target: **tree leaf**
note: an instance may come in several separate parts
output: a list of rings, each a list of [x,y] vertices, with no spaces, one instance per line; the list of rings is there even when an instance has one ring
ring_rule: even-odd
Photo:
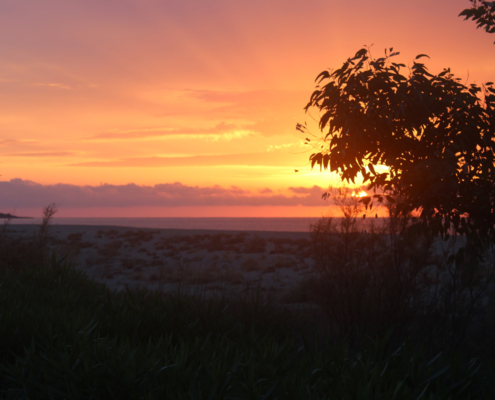
[[[395,205],[396,201],[392,196],[388,195],[385,196],[386,198],[390,203],[394,203]]]
[[[369,163],[368,166],[369,169],[372,174],[376,176],[376,173],[374,167],[372,163]]]
[[[405,215],[417,210],[422,229],[430,234],[448,237],[452,228],[459,234],[469,233],[477,243],[495,241],[495,213],[483,211],[492,209],[495,202],[495,121],[492,114],[495,109],[495,89],[489,81],[481,88],[476,85],[463,84],[461,78],[456,78],[447,67],[436,75],[429,72],[425,64],[416,61],[429,56],[420,53],[413,63],[411,76],[399,75],[399,68],[405,68],[405,63],[387,63],[394,50],[390,48],[385,58],[373,59],[365,49],[358,50],[355,57],[361,57],[353,66],[349,61],[333,73],[318,76],[328,78],[325,86],[314,91],[305,109],[315,108],[320,117],[319,121],[322,132],[321,151],[310,158],[312,168],[318,163],[323,168],[339,173],[343,182],[354,182],[359,173],[375,194],[373,200],[392,202],[387,196],[396,200],[396,209]],[[376,165],[389,167],[389,172],[377,174]],[[466,173],[462,173],[466,161],[470,166]],[[383,190],[385,195],[376,195],[377,190]],[[361,62],[369,56],[369,63]]]

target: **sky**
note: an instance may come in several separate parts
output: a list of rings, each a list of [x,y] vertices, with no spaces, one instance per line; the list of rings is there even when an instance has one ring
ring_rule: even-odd
[[[84,0],[0,0],[0,212],[37,216],[45,204],[58,203],[59,216],[106,217],[193,216],[318,217],[327,211],[331,203],[320,198],[326,188],[340,184],[337,176],[311,169],[308,159],[312,152],[295,126],[306,121],[316,135],[318,112],[303,112],[315,87],[315,78],[324,69],[335,69],[364,46],[371,46],[372,56],[382,56],[386,47],[401,52],[397,60],[411,66],[415,56],[423,52],[430,56],[425,65],[435,74],[448,67],[466,82],[479,84],[495,79],[495,38],[457,15],[471,4],[468,0],[310,0]]]

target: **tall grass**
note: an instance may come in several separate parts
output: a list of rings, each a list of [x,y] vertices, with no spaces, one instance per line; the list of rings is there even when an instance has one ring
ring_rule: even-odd
[[[48,244],[50,237],[50,227],[53,216],[57,213],[56,203],[53,203],[43,208],[42,213],[42,221],[38,230],[34,232],[32,236],[17,236],[12,234],[9,229],[10,219],[5,220],[3,227],[0,230],[0,273],[4,273],[7,271],[18,271],[21,269],[29,269],[47,266],[50,262],[51,255]]]
[[[308,327],[312,330],[318,326],[319,320],[301,319],[275,305],[257,289],[235,296],[211,298],[190,295],[180,292],[166,295],[158,291],[114,292],[90,279],[58,256],[33,261],[44,252],[28,255],[13,253],[9,263],[3,264],[0,279],[0,399],[345,399],[489,399],[495,396],[493,363],[472,361],[456,356],[431,355],[419,344],[405,340],[391,349],[390,333],[361,340],[358,346],[329,337],[324,344],[305,334]],[[6,239],[0,244],[2,255],[19,249],[10,247],[13,242]],[[25,238],[24,244],[37,242],[32,238]]]
[[[256,305],[231,303],[227,299],[202,301],[188,296],[161,296],[157,293],[113,293],[66,265],[54,261],[51,267],[4,274],[0,288],[0,392],[5,398],[104,399],[218,399],[335,399],[482,398],[491,394],[488,382],[477,371],[480,365],[475,362],[469,364],[441,357],[429,358],[412,346],[403,345],[390,355],[385,350],[385,341],[367,341],[360,351],[351,351],[346,346],[329,344],[322,347],[306,342],[301,345],[289,333],[290,324],[273,314],[267,319]]]
[[[468,257],[449,262],[450,256],[455,253],[462,238],[453,237],[443,242],[418,230],[406,229],[410,224],[410,218],[400,216],[396,211],[395,204],[388,204],[389,217],[384,224],[377,224],[374,219],[360,218],[364,211],[359,199],[344,194],[336,201],[344,217],[339,220],[329,217],[323,218],[313,225],[311,231],[315,263],[314,268],[318,276],[313,283],[312,300],[321,305],[333,326],[333,334],[359,346],[368,335],[383,337],[387,332],[392,331],[391,343],[398,344],[407,339],[426,346],[430,351],[463,352],[474,355],[494,353],[493,331],[485,328],[493,327],[495,291],[493,279],[494,259],[490,252],[482,255],[483,263],[475,263]]]

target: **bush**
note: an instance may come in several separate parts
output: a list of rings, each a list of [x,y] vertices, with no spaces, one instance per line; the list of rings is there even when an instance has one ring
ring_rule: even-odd
[[[24,256],[33,262],[27,265],[22,258],[12,259],[11,266],[2,270],[0,283],[0,399],[161,399],[217,398],[222,399],[334,399],[432,398],[445,399],[493,398],[493,365],[440,356],[429,357],[419,346],[402,344],[389,351],[387,338],[362,341],[359,349],[334,343],[329,337],[326,344],[310,340],[312,336],[306,334],[319,322],[306,317],[298,319],[294,313],[279,307],[257,287],[225,297],[211,298],[187,296],[183,294],[165,295],[159,292],[111,292],[102,284],[95,283],[63,261],[53,258],[43,264],[36,264],[37,253],[31,254],[26,246]]]
[[[14,271],[18,272],[21,269],[30,269],[43,267],[50,263],[51,254],[48,246],[50,238],[50,234],[49,229],[51,221],[57,210],[56,205],[53,203],[44,208],[42,212],[42,221],[37,232],[28,237],[16,236],[10,233],[9,220],[6,221],[3,227],[0,231],[0,273],[4,273],[7,271]]]
[[[419,343],[426,343],[431,349],[451,351],[469,346],[472,350],[476,345],[475,336],[480,336],[481,325],[479,321],[486,321],[487,303],[492,294],[489,290],[492,280],[493,262],[489,260],[481,268],[473,269],[468,258],[449,264],[449,255],[455,252],[459,237],[446,242],[433,241],[432,237],[407,229],[409,221],[393,211],[394,207],[389,204],[389,218],[380,224],[374,220],[358,219],[362,210],[357,199],[343,196],[336,199],[345,216],[340,220],[329,217],[323,218],[311,227],[314,267],[318,277],[314,282],[313,300],[322,306],[328,316],[335,336],[346,339],[359,346],[368,335],[382,337],[389,331],[393,331],[392,340],[396,345],[407,338],[412,338]],[[493,349],[492,341],[485,335],[483,344]]]

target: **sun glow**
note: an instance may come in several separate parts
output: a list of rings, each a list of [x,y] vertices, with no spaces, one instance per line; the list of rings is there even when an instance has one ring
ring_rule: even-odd
[[[362,43],[358,37],[361,31],[374,40],[377,52],[392,44],[387,24],[392,13],[399,28],[394,45],[400,44],[401,60],[407,64],[422,49],[431,56],[429,69],[436,74],[447,64],[457,76],[467,70],[477,83],[493,80],[495,53],[490,38],[456,15],[462,10],[461,0],[432,2],[441,11],[427,14],[435,23],[424,24],[424,16],[413,2],[392,1],[365,2],[355,11],[351,2],[294,0],[285,13],[280,13],[281,0],[244,2],[202,2],[142,1],[121,1],[117,12],[109,13],[104,2],[50,1],[12,1],[0,14],[1,28],[10,35],[1,35],[0,90],[0,212],[36,216],[47,203],[61,204],[57,217],[135,217],[242,217],[320,217],[336,207],[333,200],[349,200],[348,204],[364,205],[374,194],[368,185],[392,179],[383,157],[359,160],[365,174],[344,175],[342,169],[331,170],[309,160],[311,154],[330,151],[330,141],[323,141],[332,125],[319,129],[324,114],[313,108],[304,109],[316,87],[315,76],[328,67],[341,65]],[[331,52],[321,51],[316,38],[333,38],[345,31]],[[424,27],[413,39],[408,27]],[[297,129],[297,122],[307,126],[307,133]],[[293,63],[294,53],[306,61]],[[371,14],[378,22],[368,27]]]

